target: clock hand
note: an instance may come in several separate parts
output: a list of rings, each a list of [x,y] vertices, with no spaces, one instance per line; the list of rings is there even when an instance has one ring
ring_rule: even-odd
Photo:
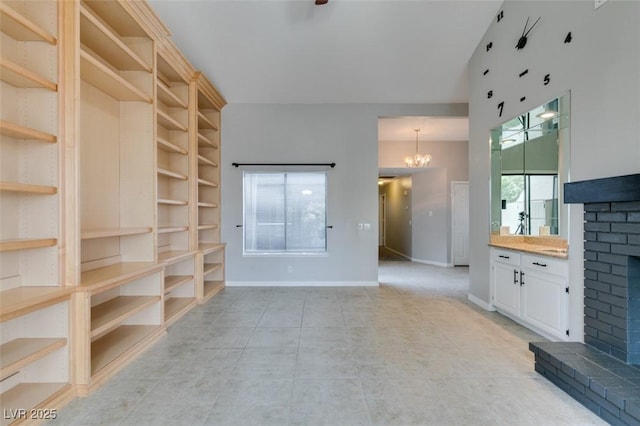
[[[538,22],[540,21],[541,17],[539,17],[529,29],[526,33],[527,34],[524,34],[525,37],[528,36],[528,35]]]
[[[525,32],[527,31],[528,21],[529,23],[529,17],[527,17],[527,22],[526,20],[525,26],[523,30],[522,36],[525,36]]]

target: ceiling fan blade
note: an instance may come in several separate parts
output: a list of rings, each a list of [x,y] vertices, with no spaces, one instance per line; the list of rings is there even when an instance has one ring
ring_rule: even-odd
[[[328,3],[328,0],[315,0],[315,5],[323,5]]]

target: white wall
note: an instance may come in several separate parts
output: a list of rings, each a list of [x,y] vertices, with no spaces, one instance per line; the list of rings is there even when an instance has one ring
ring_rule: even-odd
[[[263,104],[229,104],[222,111],[222,152],[221,171],[224,184],[222,191],[222,240],[227,242],[226,259],[226,279],[228,285],[377,285],[378,191],[377,186],[378,152],[377,142],[378,118],[384,116],[467,116],[467,106],[463,104],[445,105],[392,105],[380,104],[358,105],[285,105]],[[242,170],[231,166],[231,162],[329,162],[336,161],[337,167],[328,171],[328,223],[335,228],[328,231],[328,255],[323,257],[246,257],[242,255],[242,229],[235,226],[242,223]],[[358,231],[357,223],[371,223],[371,231]],[[287,272],[290,265],[293,272]]]
[[[470,298],[488,303],[490,295],[489,276],[489,249],[487,245],[489,234],[489,130],[504,121],[529,110],[567,91],[571,92],[571,153],[569,161],[571,181],[635,173],[640,172],[640,2],[619,1],[611,0],[595,11],[593,1],[507,1],[503,4],[504,18],[500,23],[494,20],[470,61],[470,139],[469,156],[470,178],[470,201],[474,213],[471,217],[470,275]],[[583,225],[581,205],[571,205],[569,210],[570,314],[570,328],[574,339],[582,339],[583,273]],[[531,33],[526,47],[519,51],[514,48],[528,18],[541,20]],[[505,101],[503,115],[499,118],[497,106],[500,101]],[[570,30],[573,37],[572,43],[565,44],[564,40]],[[551,83],[545,86],[542,79],[550,73]],[[517,74],[527,68],[530,72],[521,79]],[[487,53],[486,45],[493,41],[493,48]],[[493,89],[493,97],[489,99],[487,93]]]

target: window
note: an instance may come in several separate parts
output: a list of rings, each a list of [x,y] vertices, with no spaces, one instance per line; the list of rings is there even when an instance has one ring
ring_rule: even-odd
[[[318,172],[295,172],[287,173],[245,172],[243,184],[244,198],[244,252],[248,254],[269,253],[326,253],[326,173]]]

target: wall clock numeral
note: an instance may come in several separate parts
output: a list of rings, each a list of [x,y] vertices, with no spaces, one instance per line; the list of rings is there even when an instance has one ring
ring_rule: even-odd
[[[550,74],[546,74],[544,77],[544,84],[545,86],[549,84],[550,82]]]
[[[504,101],[503,101],[498,104],[499,113],[499,117],[502,117],[504,105]]]
[[[493,92],[491,89],[487,94],[487,98],[490,99],[493,97]]]
[[[528,74],[529,70],[527,69],[523,71],[519,74],[520,79],[521,78],[527,74]]]
[[[500,22],[504,17],[504,11],[500,11],[497,16],[497,22]]]
[[[493,44],[494,43],[490,42],[486,45],[486,50],[487,52],[490,51],[493,46]]]
[[[570,31],[566,36],[564,40],[565,45],[566,44],[571,42],[572,40],[572,35]]]

